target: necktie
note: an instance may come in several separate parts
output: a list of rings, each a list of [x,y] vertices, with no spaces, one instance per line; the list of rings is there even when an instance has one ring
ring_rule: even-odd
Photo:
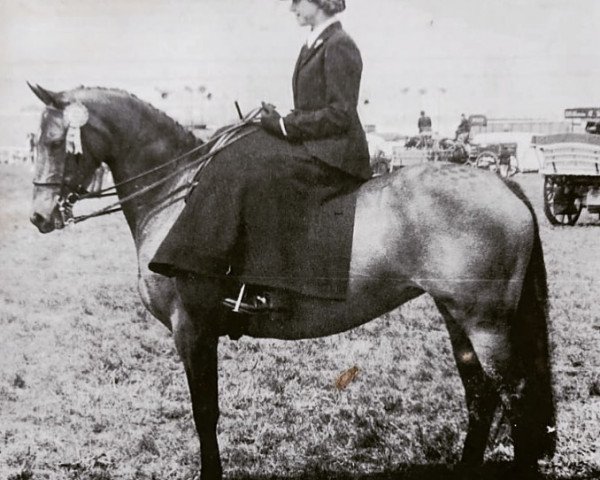
[[[304,44],[301,49],[299,57],[300,63],[302,63],[307,56],[310,50],[311,49]]]

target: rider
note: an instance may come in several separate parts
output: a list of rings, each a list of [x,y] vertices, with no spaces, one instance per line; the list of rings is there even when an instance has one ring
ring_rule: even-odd
[[[311,229],[306,211],[332,197],[354,189],[371,176],[367,141],[357,111],[362,65],[361,55],[353,40],[343,29],[337,15],[345,9],[345,0],[293,0],[290,8],[300,26],[311,27],[308,37],[300,53],[293,76],[294,111],[282,117],[273,106],[264,102],[260,123],[263,128],[233,143],[215,156],[212,162],[200,172],[197,178],[198,183],[189,198],[186,207],[159,248],[149,266],[153,271],[170,276],[192,273],[203,278],[223,278],[230,270],[234,275],[240,255],[248,262],[244,249],[245,234],[252,228],[268,233],[275,240],[264,247],[271,250],[256,260],[264,279],[285,275],[287,259],[271,243],[291,241]],[[254,296],[248,299],[245,311],[285,308],[288,297],[283,289],[269,290],[271,304],[261,305]]]
[[[345,9],[345,0],[292,0],[291,10],[300,26],[310,26],[310,31],[300,53],[293,76],[294,111],[282,118],[272,105],[263,103],[262,126],[271,133],[291,143],[302,143],[310,155],[350,175],[365,179],[370,176],[368,147],[365,134],[358,116],[357,109],[362,67],[361,55],[353,40],[343,29],[337,15]]]

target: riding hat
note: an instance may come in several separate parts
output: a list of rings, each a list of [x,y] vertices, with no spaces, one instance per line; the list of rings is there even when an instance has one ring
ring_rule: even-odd
[[[307,0],[310,2],[315,4],[324,11],[327,15],[333,15],[341,12],[345,10],[346,6],[345,4],[345,0]]]

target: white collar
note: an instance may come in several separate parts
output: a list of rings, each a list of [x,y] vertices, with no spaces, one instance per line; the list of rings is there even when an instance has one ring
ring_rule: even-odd
[[[310,31],[307,37],[306,42],[306,46],[310,48],[314,45],[318,38],[324,31],[327,28],[334,23],[339,21],[338,15],[334,15],[322,23],[314,27],[314,29]]]

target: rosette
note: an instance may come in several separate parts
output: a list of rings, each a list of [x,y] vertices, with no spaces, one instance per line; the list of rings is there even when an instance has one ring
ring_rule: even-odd
[[[67,125],[66,142],[66,153],[79,154],[83,153],[82,149],[81,134],[80,128],[86,124],[89,118],[89,113],[85,105],[79,102],[75,102],[68,105],[63,112],[63,119]]]

